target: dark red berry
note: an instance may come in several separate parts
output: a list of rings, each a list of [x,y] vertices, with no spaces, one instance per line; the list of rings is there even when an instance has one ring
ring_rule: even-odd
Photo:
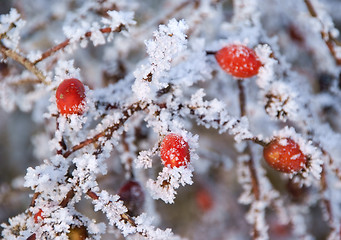
[[[144,203],[145,198],[144,196],[144,192],[141,186],[138,182],[131,180],[130,180],[124,184],[119,190],[118,194],[120,198],[124,203],[128,210],[132,215],[137,215],[140,213]]]

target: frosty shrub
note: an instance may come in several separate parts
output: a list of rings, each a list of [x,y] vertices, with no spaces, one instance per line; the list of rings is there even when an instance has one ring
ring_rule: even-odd
[[[337,24],[341,25],[341,2],[337,0],[161,0],[67,0],[3,1],[10,5],[0,17],[0,134],[1,138],[0,205],[1,234],[3,239],[199,239],[340,239],[341,197],[341,46]]]

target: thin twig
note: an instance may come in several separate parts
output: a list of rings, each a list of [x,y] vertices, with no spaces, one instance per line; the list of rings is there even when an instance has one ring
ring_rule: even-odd
[[[69,39],[67,39],[65,40],[59,44],[51,48],[42,54],[40,58],[33,62],[34,65],[49,57],[58,51],[63,49],[69,45],[71,40]],[[102,33],[119,32],[123,29],[123,25],[119,25],[116,29],[113,29],[109,27],[103,28],[99,30]],[[85,33],[83,38],[87,38],[91,37],[92,33],[91,31]]]
[[[122,219],[123,220],[127,222],[129,222],[130,225],[136,227],[137,225],[134,220],[133,220],[131,216],[130,217],[127,213],[124,213],[120,214],[120,215]],[[99,196],[94,192],[90,190],[88,190],[86,194],[92,199],[94,200],[98,200],[99,198]],[[113,202],[111,202],[111,201],[107,203],[109,204]]]
[[[247,162],[246,161],[247,166],[249,169],[251,178],[252,190],[255,200],[258,201],[260,200],[260,193],[259,182],[256,171],[253,157],[251,147],[249,142],[247,142],[246,149],[245,147],[244,153],[248,154],[249,158]],[[247,115],[246,108],[246,97],[245,93],[244,80],[238,78],[237,82],[239,91],[239,102],[241,118]],[[256,221],[253,225],[253,229],[252,234],[253,239],[257,239],[260,235],[259,230],[258,232],[256,225]]]
[[[335,219],[334,212],[332,208],[332,204],[330,200],[330,198],[328,198],[326,192],[328,189],[328,184],[327,180],[326,173],[325,165],[321,166],[323,167],[322,169],[320,183],[321,181],[321,189],[322,203],[324,204],[325,210],[327,214],[328,218],[328,224],[330,228],[331,233],[335,231],[335,226],[337,226],[336,222],[335,224]]]
[[[214,55],[218,52],[216,51],[214,51],[206,50],[206,54],[209,55]]]
[[[75,195],[75,192],[72,188],[67,194],[60,204],[59,205],[60,207],[65,208]]]
[[[334,59],[337,65],[341,65],[341,60],[337,55],[335,48],[335,45],[340,45],[340,42],[336,39],[335,38],[330,31],[326,32],[323,29],[325,28],[322,28],[321,32],[320,32],[322,40],[324,41]],[[318,19],[321,24],[323,25],[323,22],[319,18],[317,13],[313,5],[310,0],[304,0],[306,6],[311,16]]]
[[[35,201],[38,197],[40,194],[40,192],[35,192],[32,198],[30,205],[30,207],[34,207],[35,205]]]
[[[34,74],[40,81],[42,83],[49,85],[50,83],[46,81],[46,78],[42,72],[29,60],[25,57],[21,55],[15,51],[6,47],[0,41],[0,51],[4,56],[8,57],[21,64],[28,70]]]
[[[62,155],[66,158],[70,156],[73,153],[81,149],[86,146],[96,142],[97,141],[101,138],[104,137],[107,139],[109,139],[115,131],[119,129],[135,112],[140,111],[145,109],[148,105],[143,106],[142,107],[140,102],[138,102],[131,105],[125,110],[122,113],[123,116],[119,119],[118,123],[115,123],[115,124],[108,127],[103,131],[90,138],[87,139],[74,146],[69,150]]]
[[[64,142],[64,137],[62,134],[61,139],[59,142],[60,148],[61,149],[57,150],[57,154],[60,155],[62,155],[64,149],[65,151],[67,147],[65,141]],[[56,131],[59,131],[59,123],[57,119],[56,124]]]

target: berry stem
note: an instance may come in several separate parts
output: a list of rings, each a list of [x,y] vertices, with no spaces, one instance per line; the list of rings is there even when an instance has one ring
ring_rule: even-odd
[[[259,183],[254,165],[254,161],[251,154],[251,149],[249,143],[247,143],[247,146],[245,150],[245,153],[248,153],[250,157],[248,162],[247,163],[250,170],[252,181],[253,192],[256,200],[259,200],[260,198]],[[246,108],[245,104],[246,102],[245,89],[243,84],[243,80],[240,80],[240,79],[236,82],[238,83],[239,93],[239,101],[241,117],[246,116]]]
[[[216,51],[211,51],[207,50],[206,53],[208,55],[214,55],[218,52]]]
[[[246,102],[245,89],[243,84],[243,80],[242,79],[238,79],[237,82],[238,87],[239,91],[239,97],[240,113],[241,117],[246,116]]]
[[[252,137],[252,138],[245,139],[245,140],[249,140],[263,147],[267,145],[268,143],[256,137]]]
[[[259,182],[256,171],[251,149],[250,144],[249,142],[245,143],[247,144],[243,154],[247,154],[249,157],[248,161],[246,161],[246,164],[249,169],[251,178],[252,190],[255,200],[255,201],[259,201],[260,199],[260,193]],[[239,92],[239,101],[240,113],[241,117],[247,116],[246,115],[246,99],[244,83],[242,79],[238,79],[237,81]],[[253,225],[252,236],[253,239],[257,239],[260,235],[259,231],[257,228],[257,224],[256,221]]]
[[[62,134],[61,140],[59,142],[60,147],[61,145],[61,149],[59,150],[57,150],[57,154],[60,155],[62,155],[64,149],[64,152],[67,148],[66,144],[64,140],[64,136]],[[56,130],[59,131],[59,123],[60,122],[56,121]]]

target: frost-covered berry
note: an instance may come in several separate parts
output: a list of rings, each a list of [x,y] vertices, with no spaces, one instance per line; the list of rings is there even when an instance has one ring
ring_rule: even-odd
[[[83,113],[85,105],[85,89],[83,83],[77,79],[73,78],[69,79],[67,79],[62,82],[58,87],[56,93],[56,101],[57,107],[60,113],[64,115],[73,114],[77,114],[81,115]]]
[[[120,189],[118,193],[120,197],[120,198],[124,203],[128,210],[132,215],[137,215],[140,211],[143,206],[145,198],[144,196],[144,192],[141,186],[138,182],[131,180],[130,180],[124,184]]]
[[[42,216],[43,211],[40,209],[39,210],[34,216],[34,222],[37,223],[45,218]]]
[[[172,168],[174,167],[187,166],[190,160],[190,153],[188,143],[184,140],[182,136],[172,133],[170,133],[164,138],[162,142],[160,151],[161,153],[161,158],[165,166],[168,166]]]
[[[215,55],[215,57],[218,63],[223,70],[235,77],[242,78],[246,78],[254,76],[258,74],[259,69],[262,65],[257,56],[254,50],[242,45],[233,44],[225,47],[219,50]]]
[[[298,144],[290,138],[276,138],[266,145],[263,150],[263,154],[264,158],[269,165],[276,170],[281,172],[288,173],[298,172],[298,171],[302,170],[306,163],[306,156],[302,152]]]

